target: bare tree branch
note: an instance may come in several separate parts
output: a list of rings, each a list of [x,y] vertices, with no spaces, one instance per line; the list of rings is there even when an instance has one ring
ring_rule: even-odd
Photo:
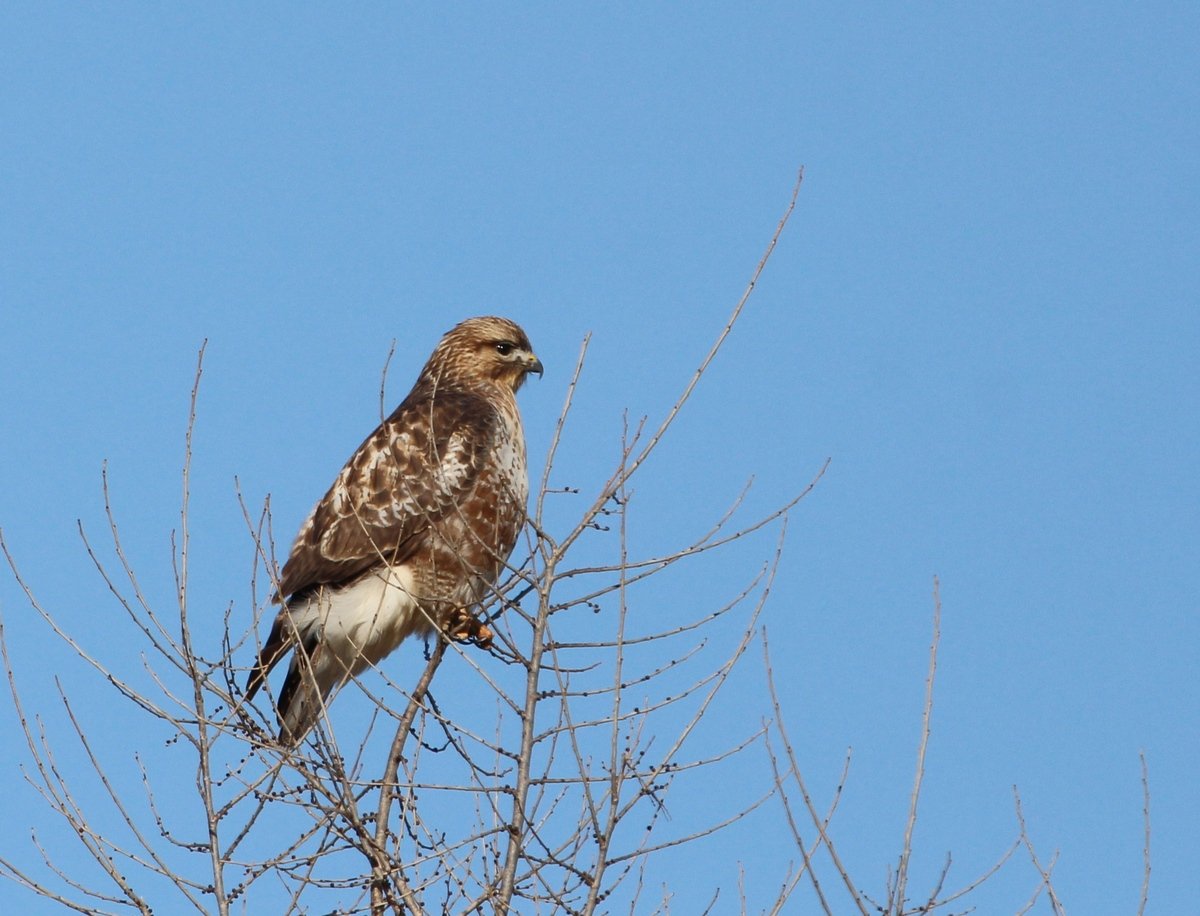
[[[1141,769],[1141,779],[1143,794],[1143,822],[1144,826],[1143,847],[1143,876],[1137,912],[1138,916],[1144,916],[1146,906],[1148,901],[1151,870],[1151,856],[1150,852],[1151,842],[1150,791],[1147,765],[1145,751],[1140,751],[1139,758]]]
[[[895,896],[891,906],[897,914],[903,912],[907,898],[907,881],[912,849],[912,838],[917,819],[919,797],[925,771],[925,762],[931,730],[930,725],[933,706],[933,694],[937,663],[937,652],[940,638],[941,605],[939,581],[935,575],[933,585],[934,612],[933,617],[933,632],[929,652],[929,664],[922,715],[922,730],[918,747],[916,768],[895,885]],[[937,898],[936,889],[932,897]]]

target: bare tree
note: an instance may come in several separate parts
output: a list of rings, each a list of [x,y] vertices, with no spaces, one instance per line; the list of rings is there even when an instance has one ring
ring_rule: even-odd
[[[743,522],[743,494],[699,536],[659,555],[635,555],[629,534],[639,506],[633,482],[665,439],[740,317],[796,205],[802,174],[750,282],[711,347],[660,422],[626,421],[612,474],[586,498],[555,463],[585,369],[588,341],[584,339],[553,435],[518,559],[484,609],[496,638],[488,653],[442,636],[428,641],[416,681],[399,684],[383,670],[354,682],[371,709],[365,728],[339,730],[328,716],[299,748],[277,743],[269,700],[247,704],[241,686],[276,581],[270,505],[243,508],[255,560],[251,583],[255,614],[227,610],[220,644],[198,642],[190,605],[189,505],[192,441],[203,363],[202,346],[191,397],[179,529],[173,540],[175,607],[169,612],[149,601],[123,545],[105,473],[103,487],[113,561],[105,560],[81,528],[84,546],[107,587],[142,639],[145,664],[139,671],[118,671],[76,640],[38,600],[0,534],[0,545],[29,602],[61,640],[124,700],[129,721],[149,722],[188,764],[155,769],[135,754],[132,763],[144,793],[136,798],[109,772],[132,762],[103,760],[66,690],[58,690],[74,742],[72,772],[40,714],[27,713],[0,626],[5,668],[29,757],[27,777],[82,846],[83,860],[33,839],[43,861],[37,871],[0,856],[0,872],[36,895],[79,912],[481,913],[670,913],[670,893],[657,894],[653,868],[665,850],[692,844],[746,817],[764,817],[794,841],[800,860],[783,878],[769,912],[778,913],[805,882],[823,913],[835,911],[813,861],[821,848],[858,913],[930,913],[964,900],[1024,843],[1056,913],[1060,910],[1048,866],[1040,863],[1024,830],[992,870],[955,892],[943,892],[943,879],[916,903],[910,902],[908,875],[933,706],[940,609],[935,587],[935,619],[918,761],[902,849],[879,904],[865,894],[841,860],[830,834],[841,786],[824,812],[818,810],[805,784],[772,680],[759,717],[739,735],[705,734],[712,707],[760,638],[766,672],[771,670],[766,629],[759,623],[778,565],[789,513],[826,471],[818,466],[807,486],[764,516]],[[655,630],[637,610],[650,584],[679,570],[702,576],[706,556],[773,526],[776,546],[739,588],[688,618]],[[732,799],[706,823],[675,827],[669,802],[692,776],[765,752],[774,776],[744,800]],[[76,781],[79,771],[102,787],[108,814],[84,807]],[[448,658],[456,661],[456,688],[443,694],[435,675]],[[551,505],[569,499],[585,505],[566,526]],[[744,887],[736,908],[750,910]],[[717,911],[716,885],[707,912]]]

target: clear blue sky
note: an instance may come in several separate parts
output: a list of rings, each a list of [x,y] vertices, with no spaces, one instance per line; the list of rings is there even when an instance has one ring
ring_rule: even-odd
[[[583,335],[594,334],[577,422],[559,468],[564,482],[594,486],[615,458],[622,411],[660,416],[722,325],[783,209],[798,165],[807,169],[797,212],[738,330],[640,492],[647,551],[692,537],[755,475],[752,510],[783,502],[832,457],[829,473],[792,517],[784,563],[767,612],[779,680],[811,786],[827,799],[847,745],[855,747],[851,780],[835,827],[861,880],[878,891],[901,836],[923,688],[932,576],[941,576],[944,610],[941,677],[918,852],[928,877],[954,852],[953,883],[983,868],[1015,833],[1010,786],[1019,785],[1042,854],[1061,850],[1055,885],[1071,913],[1133,913],[1141,876],[1140,749],[1149,760],[1155,829],[1150,913],[1193,910],[1200,839],[1200,267],[1200,6],[1168,3],[836,4],[464,7],[8,4],[0,17],[0,523],[29,580],[66,626],[104,655],[132,637],[77,544],[75,518],[102,534],[99,467],[107,459],[127,545],[152,594],[170,596],[168,532],[178,524],[178,473],[195,350],[208,338],[193,495],[196,589],[215,608],[245,609],[250,550],[234,495],[234,474],[253,501],[272,493],[277,534],[284,542],[378,415],[379,371],[395,338],[388,398],[399,398],[439,334],[468,314],[505,313],[525,325],[548,371],[521,396],[537,467]],[[55,714],[51,671],[61,670],[86,713],[102,721],[112,706],[31,615],[13,581],[0,576],[0,604],[30,704]],[[7,852],[46,818],[16,769],[24,757],[11,710],[0,713]],[[723,601],[771,546],[770,536],[689,587]],[[732,860],[756,858],[751,835],[733,833],[704,847],[717,881],[736,887]],[[1034,889],[1033,872],[1017,864],[979,912],[1014,912]],[[757,723],[761,701],[748,677],[745,703]],[[117,727],[110,751],[138,745]]]

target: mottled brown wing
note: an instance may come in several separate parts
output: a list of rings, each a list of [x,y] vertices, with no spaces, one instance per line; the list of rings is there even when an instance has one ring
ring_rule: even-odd
[[[434,397],[412,395],[370,435],[348,461],[329,490],[300,529],[282,573],[279,596],[296,596],[320,585],[348,581],[379,562],[401,563],[416,550],[430,526],[462,505],[471,494],[496,438],[500,419],[493,406],[479,395],[443,389]]]

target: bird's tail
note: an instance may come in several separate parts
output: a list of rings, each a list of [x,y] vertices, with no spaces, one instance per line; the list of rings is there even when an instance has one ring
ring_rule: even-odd
[[[344,665],[330,664],[332,660],[321,644],[319,628],[309,628],[307,633],[298,632],[298,626],[286,606],[279,614],[266,641],[263,645],[247,680],[245,698],[249,702],[264,684],[269,673],[289,651],[294,650],[287,676],[276,702],[276,708],[280,726],[280,742],[287,746],[296,746],[318,721],[333,690],[348,676]]]
[[[270,672],[291,647],[294,637],[294,627],[289,626],[286,607],[279,614],[274,622],[268,638],[261,648],[255,663],[250,671],[245,688],[245,700],[249,703],[264,683]]]
[[[261,685],[268,671],[290,650],[294,649],[287,676],[276,704],[280,722],[280,743],[291,746],[298,744],[322,716],[331,694],[350,678],[382,660],[410,634],[430,630],[433,624],[414,598],[410,571],[396,569],[384,574],[369,574],[346,586],[315,591],[298,599],[293,597],[281,611],[250,676],[246,692],[250,695]]]
[[[286,746],[296,746],[322,717],[328,699],[335,689],[347,680],[351,673],[344,665],[333,659],[317,638],[301,642],[296,648],[285,680],[276,704],[280,727],[279,741]]]

